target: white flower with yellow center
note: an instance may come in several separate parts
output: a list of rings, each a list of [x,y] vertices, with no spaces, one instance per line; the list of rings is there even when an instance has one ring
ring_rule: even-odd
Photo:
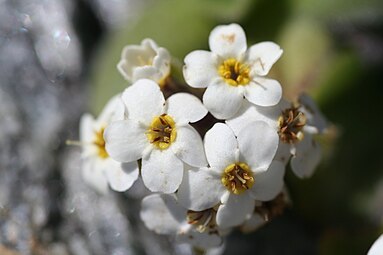
[[[202,140],[199,134],[188,124],[201,120],[208,112],[198,98],[189,94],[183,93],[174,94],[165,101],[164,97],[158,85],[150,80],[142,79],[126,89],[122,96],[123,101],[127,108],[128,114],[128,119],[112,123],[105,131],[106,147],[107,152],[116,160],[123,162],[131,162],[142,158],[141,176],[146,187],[154,192],[172,193],[176,191],[182,180],[183,175],[184,163],[192,166],[199,167],[207,165]]]
[[[383,235],[381,235],[374,243],[368,252],[367,255],[382,255],[383,253]]]
[[[80,122],[80,144],[83,150],[82,156],[83,160],[82,168],[84,181],[100,192],[105,194],[108,190],[108,183],[111,188],[116,191],[126,191],[138,177],[138,166],[136,162],[125,163],[121,163],[111,158],[105,149],[104,130],[112,121],[123,119],[125,118],[125,109],[119,94],[109,101],[97,119],[94,119],[92,115],[88,114],[83,115]]]
[[[278,45],[272,42],[262,42],[254,45],[247,49],[246,37],[242,27],[236,24],[218,26],[211,31],[209,38],[209,44],[211,51],[196,50],[190,53],[185,57],[185,64],[183,72],[186,82],[191,86],[197,88],[207,88],[203,97],[203,102],[211,113],[218,119],[225,119],[233,116],[240,108],[244,99],[254,104],[262,106],[271,106],[277,104],[281,98],[282,90],[278,81],[265,78],[272,66],[280,57],[283,52]]]
[[[176,241],[189,243],[196,247],[204,249],[220,246],[223,241],[215,221],[216,217],[216,208],[209,208],[203,211],[197,212],[186,209],[179,204],[174,194],[154,194],[143,198],[140,216],[147,227],[159,234],[166,234],[175,237]]]
[[[310,97],[304,95],[299,98],[298,104],[292,104],[282,99],[278,105],[271,107],[260,107],[245,103],[236,116],[225,121],[236,134],[240,133],[244,125],[251,122],[259,120],[267,122],[275,131],[279,135],[280,141],[276,159],[288,163],[291,155],[291,166],[294,173],[300,178],[309,177],[312,175],[321,158],[321,152],[320,147],[314,138],[314,135],[325,131],[327,123]]]
[[[168,51],[164,48],[158,46],[153,40],[149,39],[144,39],[141,43],[141,45],[129,45],[124,48],[122,52],[121,59],[117,66],[118,69],[124,78],[128,81],[132,83],[138,80],[143,78],[150,79],[156,82],[161,85],[163,85],[167,77],[169,76],[171,67],[171,57]]]
[[[215,124],[205,135],[204,143],[207,159],[210,167],[187,171],[177,193],[179,203],[190,210],[199,211],[207,209],[221,203],[217,211],[216,219],[217,225],[221,228],[228,228],[239,225],[245,221],[253,212],[255,204],[255,200],[265,201],[273,199],[281,190],[283,186],[284,166],[281,162],[272,161],[278,146],[278,136],[266,123],[258,121],[247,125],[236,138],[233,132],[227,125],[220,123]]]

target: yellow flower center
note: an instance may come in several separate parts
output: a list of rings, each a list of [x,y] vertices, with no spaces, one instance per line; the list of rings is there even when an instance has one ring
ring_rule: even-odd
[[[221,181],[224,186],[231,192],[238,195],[241,194],[253,186],[254,182],[254,178],[252,173],[249,167],[246,163],[239,162],[237,163],[231,164],[225,168],[224,172],[221,178]]]
[[[231,58],[226,60],[219,66],[218,70],[219,74],[223,77],[226,83],[232,86],[247,85],[250,81],[250,69],[247,65],[243,64],[235,59]]]
[[[195,227],[196,230],[201,233],[205,232],[214,233],[216,230],[217,226],[216,222],[216,218],[217,208],[213,207],[202,211],[196,211],[188,210],[187,213],[187,222]]]
[[[297,107],[291,107],[291,108],[284,110],[279,117],[278,121],[279,129],[278,133],[282,142],[291,144],[296,143],[304,139],[303,127],[304,127],[306,123],[306,117],[304,113],[299,111]]]
[[[105,128],[106,127],[102,127],[100,130],[96,131],[95,132],[95,137],[93,141],[93,144],[96,145],[98,152],[98,156],[103,159],[105,159],[109,157],[109,156],[105,148],[105,141],[103,137],[104,132]]]
[[[173,119],[173,118],[166,114],[163,114],[154,118],[153,118],[152,122],[146,134],[149,141],[157,148],[162,150],[167,149],[176,138],[177,133],[176,132],[175,123]]]

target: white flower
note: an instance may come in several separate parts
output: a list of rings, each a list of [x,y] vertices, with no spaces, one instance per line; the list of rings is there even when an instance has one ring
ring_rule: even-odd
[[[374,243],[368,252],[368,254],[366,255],[382,255],[383,253],[383,235],[381,235]]]
[[[201,168],[196,171],[192,169],[186,172],[177,194],[180,204],[191,210],[198,211],[205,210],[221,202],[217,212],[217,225],[222,228],[227,228],[239,225],[249,217],[254,210],[255,200],[265,201],[273,199],[281,190],[283,186],[284,166],[281,162],[271,162],[274,156],[278,145],[278,135],[265,123],[260,121],[251,123],[242,130],[236,138],[233,132],[227,125],[220,123],[215,124],[206,134],[204,142],[207,160],[210,166],[209,168]]]
[[[82,145],[83,151],[82,155],[83,161],[82,167],[83,171],[83,177],[86,182],[101,193],[106,193],[108,189],[108,183],[113,190],[118,191],[125,191],[130,187],[138,176],[138,167],[136,162],[126,163],[121,163],[116,161],[109,156],[105,149],[105,142],[103,137],[104,131],[108,124],[116,120],[125,119],[125,109],[119,94],[109,101],[97,119],[95,119],[89,114],[84,114],[81,119],[80,124],[80,144]]]
[[[282,99],[279,104],[273,107],[261,107],[248,104],[244,104],[236,116],[226,121],[236,134],[240,132],[244,125],[253,121],[260,120],[267,122],[278,134],[280,138],[280,142],[277,154],[275,159],[288,163],[291,154],[291,166],[293,171],[298,177],[303,178],[310,177],[319,163],[321,158],[321,153],[320,146],[314,138],[315,134],[323,133],[327,125],[324,118],[310,97],[304,95],[299,98],[298,104],[292,104]]]
[[[188,123],[198,121],[206,115],[207,111],[198,98],[189,94],[183,93],[174,94],[165,101],[158,85],[151,80],[141,79],[123,92],[122,98],[126,106],[129,115],[127,120],[117,121],[108,126],[105,132],[106,146],[107,152],[115,159],[121,162],[131,162],[142,158],[142,166],[141,173],[145,186],[150,190],[154,192],[158,191],[166,193],[171,193],[176,191],[183,178],[184,161],[189,165],[198,167],[207,165],[201,137]]]
[[[171,57],[169,53],[165,48],[159,47],[157,45],[153,40],[149,39],[144,39],[141,43],[141,45],[129,45],[124,48],[122,52],[121,59],[117,66],[118,69],[123,76],[126,80],[132,83],[138,80],[143,78],[150,79],[157,82],[158,84],[163,85],[166,79],[170,73],[170,68]]]
[[[159,234],[166,234],[175,237],[176,241],[189,243],[196,247],[205,249],[219,246],[222,244],[223,240],[215,222],[216,210],[214,207],[201,212],[196,212],[185,209],[178,203],[176,197],[172,194],[154,194],[143,198],[140,216],[147,227]]]
[[[265,78],[272,66],[280,57],[283,51],[275,43],[269,42],[264,42],[256,44],[247,49],[246,37],[242,28],[237,24],[217,26],[210,34],[209,39],[209,45],[212,52],[200,50],[194,51],[188,54],[184,59],[185,64],[183,72],[186,82],[191,86],[197,88],[207,88],[203,97],[203,102],[211,113],[218,119],[225,119],[231,117],[238,111],[242,104],[244,98],[254,104],[262,106],[271,106],[277,104],[281,98],[282,90],[278,81]]]

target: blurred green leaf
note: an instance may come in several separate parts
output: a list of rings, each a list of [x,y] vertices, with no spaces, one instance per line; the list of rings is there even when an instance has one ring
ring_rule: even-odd
[[[323,0],[319,1],[315,0],[291,0],[295,8],[299,13],[303,13],[308,16],[325,19],[332,18],[358,18],[362,17],[369,18],[373,13],[382,15],[383,11],[383,2],[380,0],[339,0],[335,1],[331,0]]]
[[[284,52],[281,59],[277,63],[276,67],[279,68],[281,77],[280,79],[287,93],[290,94],[294,91],[300,92],[315,86],[315,82],[320,74],[323,66],[327,65],[330,60],[331,62],[330,53],[331,39],[323,27],[319,24],[310,19],[299,17],[289,21],[282,30],[278,40]]]

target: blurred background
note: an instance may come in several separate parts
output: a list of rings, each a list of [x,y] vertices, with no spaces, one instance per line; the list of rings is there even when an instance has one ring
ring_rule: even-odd
[[[310,92],[332,125],[330,134],[322,139],[323,160],[313,177],[306,180],[297,179],[290,171],[286,180],[292,203],[284,214],[252,234],[232,233],[227,240],[225,254],[337,254],[366,254],[373,242],[383,231],[383,120],[383,2],[379,0],[202,0],[186,1],[164,0],[0,0],[0,255],[27,254],[85,254],[188,254],[182,245],[177,245],[146,230],[138,218],[139,201],[135,198],[135,188],[128,194],[111,193],[101,197],[81,180],[80,149],[66,146],[66,139],[78,139],[78,120],[85,111],[97,114],[110,97],[124,89],[127,85],[116,69],[123,46],[149,37],[168,49],[175,59],[173,65],[180,67],[185,55],[194,49],[208,49],[208,36],[212,28],[219,24],[235,22],[243,26],[247,34],[249,45],[261,41],[275,41],[285,50],[283,56],[272,69],[272,76],[280,81],[288,98],[303,91]]]

